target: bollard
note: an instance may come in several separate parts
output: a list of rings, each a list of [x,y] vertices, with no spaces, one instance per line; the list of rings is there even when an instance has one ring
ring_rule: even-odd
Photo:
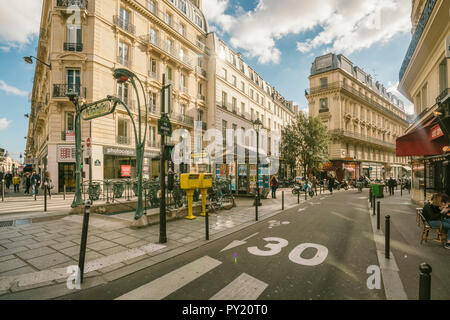
[[[305,189],[305,202],[307,199],[307,191]]]
[[[44,212],[48,211],[47,210],[47,182],[44,182]]]
[[[300,202],[299,197],[300,193],[297,193],[297,203],[300,204]]]
[[[371,209],[373,205],[372,201],[373,199],[372,195],[372,191],[373,190],[369,189],[369,195],[370,205]]]
[[[375,210],[376,208],[374,204],[373,207],[373,216],[375,216]],[[375,205],[375,203],[376,203],[375,197],[375,195],[373,200]],[[378,203],[379,205],[379,200]]]
[[[282,210],[284,210],[284,191],[282,191]]]
[[[63,188],[63,198],[65,201],[66,197],[66,186],[64,183]]]
[[[390,259],[390,217],[388,214],[385,218],[385,255],[386,259]]]
[[[208,204],[206,204],[205,209],[205,236],[206,240],[209,240],[209,215]]]
[[[377,204],[377,230],[380,230],[380,201],[378,201]]]
[[[85,210],[83,220],[82,234],[81,239],[80,248],[79,261],[80,283],[84,282],[83,281],[83,276],[85,260],[86,246],[87,242],[88,228],[89,222],[90,208],[91,204],[90,200],[86,200],[85,205]]]
[[[5,181],[6,180],[2,179],[2,202],[4,202],[5,192]]]
[[[403,187],[401,184],[401,196],[402,198],[402,193]]]
[[[431,275],[432,270],[431,266],[425,263],[421,263],[419,267],[420,272],[419,289],[419,300],[430,300],[431,298]]]

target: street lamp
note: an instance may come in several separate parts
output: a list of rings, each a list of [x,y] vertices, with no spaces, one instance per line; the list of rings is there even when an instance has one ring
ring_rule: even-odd
[[[32,58],[33,58],[46,66],[49,67],[50,70],[52,70],[52,68],[51,64],[48,64],[37,58],[33,56],[25,56],[27,57],[23,57],[24,61],[29,64],[32,64],[33,63]]]
[[[135,91],[138,105],[138,132],[136,129],[135,121],[127,105],[123,101],[119,100],[122,105],[126,108],[130,117],[134,129],[136,148],[136,172],[138,179],[137,194],[138,200],[135,217],[135,223],[144,215],[143,203],[142,199],[143,181],[142,182],[144,148],[147,134],[148,116],[148,112],[147,101],[144,87],[138,77],[132,72],[126,69],[120,68],[113,71],[113,76],[119,84],[130,81]],[[142,136],[142,124],[141,109],[138,91],[135,80],[136,78],[141,87],[145,105],[145,131]]]
[[[258,206],[262,205],[261,204],[260,202],[259,181],[259,132],[262,128],[263,127],[263,123],[257,118],[253,123],[253,127],[256,132],[257,142],[257,155],[256,176],[256,183],[255,204],[255,213],[256,221],[258,221]]]

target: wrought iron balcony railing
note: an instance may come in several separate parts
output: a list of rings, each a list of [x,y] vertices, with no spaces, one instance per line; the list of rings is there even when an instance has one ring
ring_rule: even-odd
[[[119,144],[123,145],[127,145],[131,144],[131,138],[126,136],[116,136],[116,143]]]
[[[64,51],[72,51],[81,52],[83,49],[83,44],[81,43],[77,43],[67,42],[65,43],[64,44]]]
[[[439,104],[444,102],[448,99],[450,98],[450,90],[449,88],[445,88],[436,99],[436,103]]]
[[[159,79],[158,74],[157,72],[154,72],[150,70],[148,74],[150,77],[156,80],[157,80]]]
[[[86,0],[57,0],[56,2],[56,6],[59,7],[63,7],[65,8],[75,6],[79,7],[81,9],[87,9],[88,7],[88,1]]]
[[[170,112],[169,117],[170,119],[192,126],[194,125],[194,121],[193,117],[188,116],[183,114],[171,113]]]
[[[206,71],[199,66],[196,66],[195,69],[197,74],[199,74],[203,76],[204,77],[206,77],[207,73],[206,75]]]
[[[114,24],[118,26],[122,29],[134,35],[135,33],[135,26],[127,22],[120,18],[120,16],[114,14],[113,19]]]
[[[341,129],[335,129],[329,131],[330,135],[335,135],[347,137],[374,144],[378,145],[391,149],[395,149],[396,145],[395,143],[388,142],[378,139],[365,135],[347,130]]]
[[[58,84],[54,84],[53,87],[53,97],[56,98],[62,98],[67,97],[67,93],[71,91],[77,93],[79,97],[86,98],[86,87],[82,87],[81,85],[76,85]]]
[[[194,67],[192,57],[187,54],[181,54],[181,53],[175,45],[169,46],[167,42],[164,41],[160,38],[154,37],[149,34],[140,37],[141,40],[148,44],[150,44],[158,48],[171,56],[187,65],[192,68]]]

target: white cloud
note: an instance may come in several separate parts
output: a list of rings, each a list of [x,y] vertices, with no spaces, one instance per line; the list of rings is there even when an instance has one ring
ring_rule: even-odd
[[[11,86],[7,84],[2,80],[0,80],[0,91],[3,91],[9,94],[11,94],[21,96],[28,96],[29,94],[27,91],[21,90],[15,87]]]
[[[23,0],[19,1],[8,1],[8,3],[3,5],[0,11],[0,43],[6,45],[5,47],[20,47],[28,43],[33,35],[38,35],[40,28],[40,23],[42,4],[42,0]]]
[[[244,50],[249,57],[257,57],[260,63],[276,63],[280,62],[281,52],[276,46],[276,41],[290,34],[299,34],[318,27],[321,31],[313,38],[297,44],[297,48],[300,52],[305,53],[322,46],[326,47],[325,51],[333,51],[346,54],[369,47],[375,43],[389,41],[392,37],[400,32],[408,32],[411,26],[410,22],[411,0],[333,0],[311,1],[285,0],[258,0],[258,4],[254,10],[242,13],[235,17],[225,14],[228,4],[228,0],[207,0],[205,13],[208,19],[230,35],[230,41],[233,46]]]
[[[4,130],[8,128],[12,121],[5,118],[0,118],[0,130]]]
[[[4,52],[9,52],[11,48],[7,46],[0,46],[0,50]]]
[[[414,104],[410,101],[404,96],[402,95],[398,89],[399,82],[398,81],[396,82],[389,81],[388,84],[387,92],[389,92],[396,96],[398,98],[403,101],[406,113],[409,114],[413,114],[414,112]]]

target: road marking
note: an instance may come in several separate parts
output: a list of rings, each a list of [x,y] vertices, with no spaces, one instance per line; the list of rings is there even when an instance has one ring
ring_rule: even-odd
[[[248,252],[254,255],[263,256],[272,256],[277,254],[281,252],[282,248],[287,246],[288,245],[288,241],[284,239],[276,237],[270,237],[262,239],[267,242],[270,242],[263,247],[266,248],[271,249],[267,251],[258,249],[256,246],[247,248]],[[277,242],[275,243],[269,243],[271,242]]]
[[[220,265],[222,262],[208,256],[204,256],[167,274],[117,298],[114,300],[160,300],[168,296],[174,292],[210,271]]]
[[[232,241],[229,245],[220,251],[221,252],[225,251],[232,248],[242,245],[248,242],[245,241],[257,235],[259,233],[257,232],[241,240],[236,240]]]
[[[331,214],[335,215],[344,219],[348,221],[354,222],[353,221],[353,220],[345,216],[344,215],[334,211],[331,211]]]
[[[299,207],[298,212],[301,212],[307,209],[305,208],[300,208]]]
[[[293,249],[288,256],[291,261],[298,264],[309,266],[315,266],[321,264],[326,258],[328,254],[328,249],[324,246],[319,244],[309,243],[302,243]],[[308,248],[315,248],[317,251],[314,257],[307,259],[301,257],[301,253]]]
[[[256,300],[268,286],[268,284],[257,279],[243,272],[242,274],[221,290],[209,299],[212,300]]]
[[[286,225],[290,223],[289,221],[285,221],[281,222],[277,220],[272,220],[267,223],[269,223],[269,227],[268,228],[270,229],[274,227],[276,227],[282,225]]]

